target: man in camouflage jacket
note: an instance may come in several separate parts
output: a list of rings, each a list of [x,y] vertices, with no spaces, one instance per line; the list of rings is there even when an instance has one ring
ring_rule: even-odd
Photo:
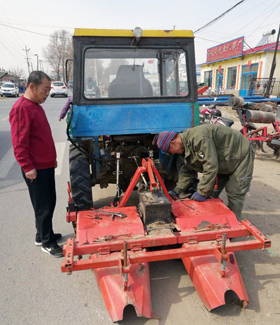
[[[184,193],[197,176],[198,171],[202,175],[192,199],[199,201],[203,201],[210,196],[216,181],[216,177],[218,177],[218,189],[219,195],[225,187],[228,199],[228,206],[236,215],[240,221],[246,193],[249,191],[253,172],[254,160],[254,150],[247,139],[238,131],[220,125],[204,124],[187,130],[179,134],[175,132],[160,132],[155,140],[160,150],[174,154],[184,154],[184,165],[180,168],[178,181],[174,190],[170,194],[177,197]]]

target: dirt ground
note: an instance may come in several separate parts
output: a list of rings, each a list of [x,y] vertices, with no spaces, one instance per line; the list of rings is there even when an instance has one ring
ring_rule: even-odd
[[[255,159],[254,174],[250,191],[246,197],[243,212],[243,218],[249,220],[271,240],[273,246],[265,251],[255,250],[235,253],[240,270],[249,298],[249,305],[244,309],[236,304],[228,304],[210,312],[206,310],[195,291],[183,265],[176,261],[169,261],[151,264],[151,276],[152,304],[154,312],[160,316],[160,320],[141,321],[132,317],[124,318],[123,324],[213,324],[217,325],[224,324],[270,324],[275,325],[280,323],[280,217],[280,206],[279,202],[280,192],[280,158],[276,159],[271,148],[264,144],[265,153],[258,150]],[[233,129],[240,129],[240,123],[237,117],[237,113],[228,107],[220,107],[223,116],[234,120]],[[223,191],[221,197],[226,204],[226,196]],[[269,125],[269,130],[273,129]]]
[[[267,235],[272,242],[272,246],[266,251],[257,251],[237,252],[236,256],[250,301],[246,309],[239,311],[222,307],[211,313],[212,317],[216,320],[215,324],[229,324],[234,323],[237,319],[240,324],[279,324],[280,318],[280,247],[280,158],[276,159],[271,148],[264,144],[265,154],[259,150],[256,153],[253,178],[250,191],[246,197],[243,212],[243,218],[251,221],[256,227]],[[234,124],[231,128],[240,129],[240,124],[236,112],[228,107],[220,107],[223,116],[234,120]],[[222,192],[222,198],[226,203],[226,195]],[[272,126],[267,125],[270,132],[273,130]],[[228,318],[223,320],[216,316],[219,316]],[[239,316],[234,321],[233,316]]]

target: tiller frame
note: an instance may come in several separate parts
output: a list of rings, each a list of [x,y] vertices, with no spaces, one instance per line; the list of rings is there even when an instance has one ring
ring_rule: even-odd
[[[74,271],[93,269],[108,311],[112,320],[117,321],[123,319],[123,310],[126,305],[131,304],[135,307],[137,316],[153,317],[150,299],[149,262],[161,261],[181,258],[202,301],[209,310],[217,307],[225,303],[225,291],[234,290],[245,306],[250,302],[234,256],[234,252],[255,249],[265,249],[271,246],[271,241],[248,220],[242,220],[240,224],[233,213],[224,205],[220,199],[210,199],[203,202],[192,201],[188,199],[175,201],[170,197],[161,177],[152,160],[148,158],[142,160],[142,166],[138,167],[127,190],[117,207],[114,206],[77,212],[69,208],[66,217],[68,222],[77,222],[77,239],[68,239],[63,248],[65,259],[61,266],[61,271],[70,274]],[[142,173],[147,173],[150,181],[150,192],[154,192],[162,190],[171,203],[171,208],[175,221],[173,225],[176,230],[167,234],[149,234],[143,225],[135,207],[129,207],[125,206]],[[204,207],[216,214],[222,210],[220,219],[229,221],[222,223],[203,222],[206,214],[199,211]],[[91,230],[101,218],[98,230],[114,227],[111,233],[102,237],[95,237],[90,243],[88,239]],[[135,224],[134,228],[144,229],[136,234],[115,232],[116,229],[123,229],[130,218]],[[255,236],[255,239],[230,242],[230,238]],[[116,218],[104,218],[103,212],[116,213]],[[147,251],[151,248],[161,248],[168,245],[175,248]],[[79,228],[79,218],[85,220],[85,224]],[[117,217],[120,212],[128,217],[124,219]],[[89,258],[81,259],[83,255],[91,254]],[[69,201],[71,201],[70,190],[69,191]],[[83,232],[86,236],[82,237]]]
[[[244,112],[247,110],[237,109],[240,122],[241,122],[243,135],[249,140],[252,141],[257,141],[270,142],[275,139],[276,140],[280,140],[280,121],[272,121],[271,123],[273,127],[275,133],[273,134],[268,134],[267,127],[260,127],[256,129],[252,130],[250,126],[250,123],[247,122],[246,119]],[[261,119],[259,123],[263,123]]]

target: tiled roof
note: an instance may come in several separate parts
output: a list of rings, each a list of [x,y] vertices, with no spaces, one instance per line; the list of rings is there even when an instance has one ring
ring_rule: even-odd
[[[271,51],[275,51],[275,48],[276,42],[272,43],[271,43],[260,46],[243,51],[243,55],[254,54],[252,53],[260,52]],[[280,51],[280,43],[278,43],[278,46],[277,51]]]
[[[5,71],[0,71],[0,79],[6,75],[9,73]]]

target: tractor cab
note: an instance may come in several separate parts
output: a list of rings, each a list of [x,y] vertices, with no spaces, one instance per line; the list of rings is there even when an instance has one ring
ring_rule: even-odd
[[[88,188],[99,183],[101,188],[107,187],[109,183],[119,182],[120,191],[125,191],[137,167],[143,159],[152,155],[161,174],[165,174],[165,180],[175,183],[177,179],[176,162],[172,163],[173,157],[165,161],[168,170],[163,170],[160,165],[158,149],[152,143],[153,137],[159,132],[166,130],[180,132],[195,125],[199,125],[199,116],[197,100],[196,77],[194,49],[194,37],[191,31],[175,31],[143,30],[138,27],[133,30],[116,30],[76,29],[73,38],[74,57],[73,64],[73,103],[68,131],[71,143],[70,150],[70,176],[72,189],[74,193],[78,178],[83,183],[82,188]],[[81,146],[90,167],[84,172],[82,176],[77,173],[77,161],[71,163],[79,153]],[[80,202],[82,197],[81,190],[77,189],[78,196],[74,195],[74,202],[81,208],[85,208],[92,204],[90,189],[86,206]],[[116,155],[120,153],[120,168],[122,173],[117,181],[116,177]],[[85,175],[89,174],[86,187]]]

